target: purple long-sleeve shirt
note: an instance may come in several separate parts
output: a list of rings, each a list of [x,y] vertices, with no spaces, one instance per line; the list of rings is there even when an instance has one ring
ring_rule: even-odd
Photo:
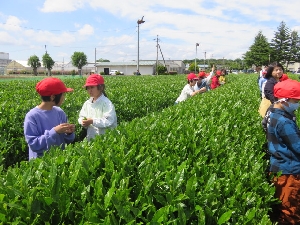
[[[36,107],[32,109],[26,114],[24,122],[24,131],[25,139],[28,144],[29,150],[29,160],[35,158],[43,156],[45,151],[49,150],[53,146],[60,146],[62,150],[65,148],[65,144],[71,143],[75,138],[75,134],[73,133],[69,135],[64,133],[59,135],[54,129],[54,127],[62,123],[67,123],[67,117],[63,110],[59,107],[55,106],[50,110],[43,110]]]

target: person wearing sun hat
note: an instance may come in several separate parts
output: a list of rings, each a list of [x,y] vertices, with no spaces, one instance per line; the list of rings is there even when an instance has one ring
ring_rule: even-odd
[[[83,86],[86,90],[90,97],[83,105],[79,115],[78,121],[83,127],[87,129],[87,135],[86,137],[88,141],[95,138],[98,135],[104,134],[107,128],[115,128],[117,125],[117,118],[115,108],[113,104],[107,97],[105,90],[104,78],[98,74],[91,74],[86,80],[85,85]]]
[[[73,142],[75,138],[75,125],[68,123],[68,119],[64,111],[59,107],[63,104],[65,97],[65,93],[73,91],[71,88],[67,88],[61,80],[57,78],[50,77],[42,80],[36,84],[36,90],[42,100],[40,104],[32,109],[26,114],[24,122],[24,135],[29,148],[29,160],[35,158],[43,156],[46,151],[50,150],[50,148],[56,146],[64,149],[66,144]]]
[[[266,124],[264,128],[267,134],[268,148],[270,155],[270,173],[275,175],[273,179],[273,182],[276,189],[275,193],[275,197],[279,199],[282,203],[276,205],[273,217],[276,216],[275,221],[281,224],[300,224],[300,141],[300,133],[299,128],[296,123],[295,111],[299,108],[300,94],[300,82],[290,79],[274,84],[274,95],[277,99],[267,112],[265,118]]]
[[[179,104],[178,103],[186,100],[190,97],[202,92],[204,91],[200,90],[195,91],[194,88],[195,85],[199,78],[193,73],[191,73],[187,75],[187,83],[182,90],[180,96],[176,99],[175,104]]]

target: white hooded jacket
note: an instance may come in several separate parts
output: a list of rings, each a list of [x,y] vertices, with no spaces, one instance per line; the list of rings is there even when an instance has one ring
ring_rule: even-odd
[[[79,114],[79,118],[78,120],[79,124],[82,124],[82,119],[83,121],[84,117],[93,119],[93,124],[89,125],[87,128],[87,137],[88,141],[98,135],[104,134],[106,129],[109,128],[115,128],[117,125],[117,118],[114,105],[112,103],[109,99],[102,94],[94,103],[92,97],[84,103],[82,108]]]

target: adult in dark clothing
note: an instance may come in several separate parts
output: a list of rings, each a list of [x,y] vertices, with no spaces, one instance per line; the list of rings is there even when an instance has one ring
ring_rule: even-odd
[[[264,88],[264,94],[266,99],[271,100],[269,101],[273,104],[277,99],[274,95],[274,87],[276,83],[280,82],[280,78],[282,77],[284,70],[283,66],[279,63],[277,62],[273,62],[275,63],[270,64],[268,68],[267,73],[264,77],[268,80],[267,81]]]

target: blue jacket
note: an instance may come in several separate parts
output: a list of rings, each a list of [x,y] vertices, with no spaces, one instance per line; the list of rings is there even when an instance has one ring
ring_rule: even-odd
[[[276,108],[270,109],[271,113],[269,117],[267,131],[268,147],[271,154],[270,161],[270,172],[277,172],[281,171],[283,175],[284,174],[300,174],[300,134],[299,129],[295,121],[296,121],[295,115],[288,114],[286,111]]]

